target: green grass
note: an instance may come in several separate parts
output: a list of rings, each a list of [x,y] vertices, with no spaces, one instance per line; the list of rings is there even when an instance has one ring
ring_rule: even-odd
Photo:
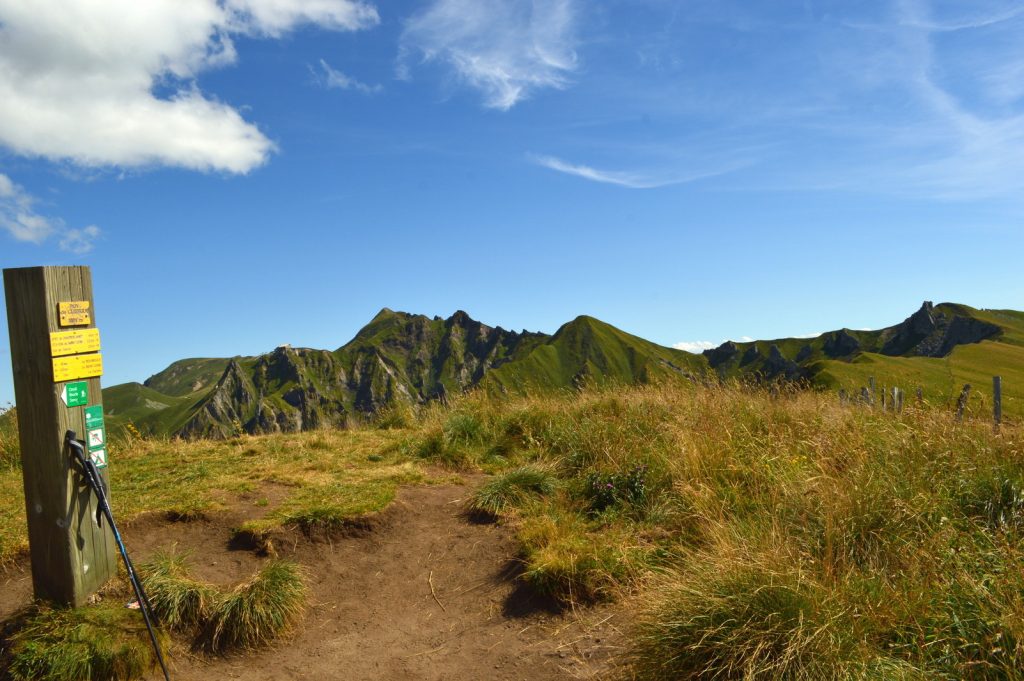
[[[126,383],[103,389],[104,409],[109,432],[115,433],[130,424],[147,435],[166,435],[178,427],[187,418],[197,402],[209,392],[207,388],[196,393],[179,396],[166,395],[138,383]]]
[[[163,550],[139,567],[148,596],[162,625],[192,638],[194,644],[211,652],[219,653],[238,648],[250,649],[266,645],[288,633],[302,619],[306,598],[306,587],[302,569],[294,562],[274,559],[268,562],[250,579],[227,591],[189,576],[187,554]]]
[[[0,410],[0,470],[20,466],[20,449],[17,416],[17,410],[13,408]]]
[[[143,576],[143,586],[161,625],[177,631],[193,630],[208,621],[221,599],[220,593],[212,586],[189,577],[187,564],[188,554],[170,551],[157,552],[150,560],[138,565],[138,573]]]
[[[469,507],[471,511],[497,517],[514,508],[522,506],[532,499],[547,496],[554,493],[558,487],[558,478],[547,469],[534,465],[526,465],[499,475],[485,484],[474,493],[470,501]]]
[[[189,441],[154,439],[115,440],[111,442],[109,471],[114,514],[122,522],[144,513],[170,514],[182,518],[196,517],[222,509],[243,493],[254,493],[270,483],[286,491],[283,499],[268,511],[265,519],[258,522],[266,533],[289,524],[314,526],[319,521],[334,523],[378,512],[390,503],[399,484],[430,482],[433,478],[424,472],[420,459],[400,454],[397,444],[406,436],[400,431],[368,429],[363,431],[328,431],[288,435],[248,436],[221,441]],[[0,468],[0,564],[27,548],[26,522],[20,469]]]
[[[147,387],[164,395],[174,397],[181,397],[207,390],[220,378],[230,360],[225,358],[193,358],[176,361],[162,371],[149,378],[146,382]]]
[[[255,648],[266,644],[286,634],[300,621],[305,607],[306,591],[301,571],[295,563],[281,560],[274,560],[265,565],[252,579],[240,585],[224,596],[213,613],[206,628],[206,641],[209,648],[215,651],[224,651],[236,648]]]
[[[426,412],[415,451],[444,463],[457,457],[468,465],[496,466],[500,473],[478,494],[516,527],[525,583],[565,603],[621,598],[636,617],[630,655],[631,673],[640,679],[1006,679],[1024,679],[1024,552],[1018,543],[1024,528],[1024,431],[1008,423],[997,436],[985,413],[976,411],[958,424],[944,404],[909,409],[901,415],[841,403],[832,393],[728,385],[687,387],[671,383],[638,388],[603,388],[563,396],[548,394],[492,401],[482,396],[466,398],[448,409]],[[516,469],[536,466],[556,477],[557,491],[542,495],[517,493]],[[454,420],[474,422],[472,439],[446,441],[444,426]]]
[[[8,640],[9,650],[6,673],[12,681],[127,681],[139,678],[157,663],[140,611],[127,609],[120,603],[104,604],[77,609],[55,609],[40,607],[26,614]]]

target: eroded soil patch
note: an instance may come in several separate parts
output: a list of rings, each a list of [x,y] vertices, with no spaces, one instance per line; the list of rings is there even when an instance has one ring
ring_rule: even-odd
[[[597,608],[563,612],[523,590],[515,580],[515,544],[507,527],[469,522],[460,511],[470,485],[403,487],[393,505],[359,535],[310,538],[299,532],[277,536],[274,549],[281,555],[298,561],[307,570],[311,604],[302,627],[290,639],[262,652],[224,657],[197,656],[180,644],[171,653],[173,678],[180,681],[238,678],[271,681],[287,679],[438,679],[550,680],[594,677],[601,673],[618,650],[620,614],[615,609]],[[225,586],[250,577],[265,559],[231,541],[232,529],[260,512],[247,504],[188,522],[172,522],[162,516],[143,517],[127,526],[124,533],[134,560],[140,562],[159,549],[174,546],[192,553],[193,576]],[[0,576],[0,620],[28,603],[32,586],[25,560]]]

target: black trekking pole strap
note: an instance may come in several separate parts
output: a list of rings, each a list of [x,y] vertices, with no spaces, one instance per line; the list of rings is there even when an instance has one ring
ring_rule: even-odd
[[[98,513],[106,517],[126,568],[130,582],[136,595],[153,648],[166,681],[171,681],[152,622],[156,619],[152,611],[152,607],[130,559],[113,517],[109,504],[101,475],[92,460],[86,456],[83,444],[75,440],[75,432],[68,430],[65,436],[65,442],[84,473],[89,486],[97,496],[98,506]]]

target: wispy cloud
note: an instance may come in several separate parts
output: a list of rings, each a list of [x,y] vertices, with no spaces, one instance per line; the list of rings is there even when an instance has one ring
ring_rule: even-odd
[[[671,347],[695,354],[699,354],[706,350],[712,349],[716,348],[729,341],[729,339],[724,339],[716,343],[711,341],[683,341],[675,344]],[[740,342],[747,343],[752,342],[755,340],[748,336],[742,336],[737,339],[730,339],[734,342]]]
[[[651,189],[687,183],[706,178],[722,175],[737,169],[739,165],[713,170],[688,174],[683,174],[672,171],[660,173],[640,173],[636,172],[603,170],[584,165],[571,163],[553,156],[537,155],[528,156],[538,165],[560,172],[596,182],[616,185],[632,189]]]
[[[568,87],[570,74],[577,68],[576,35],[577,12],[574,0],[433,0],[426,9],[409,20],[402,35],[399,62],[400,75],[409,76],[411,55],[420,54],[423,60],[443,63],[452,68],[461,80],[483,94],[485,107],[508,110],[538,90]]]
[[[4,174],[0,173],[0,227],[17,241],[41,244],[51,237],[59,238],[58,245],[62,250],[79,254],[83,254],[92,250],[94,242],[102,232],[94,224],[81,229],[67,228],[61,219],[44,216],[35,210],[36,199]]]
[[[334,68],[323,59],[319,59],[319,69],[309,67],[316,82],[324,88],[331,89],[352,90],[366,94],[375,94],[383,91],[383,86],[379,84],[370,85],[349,76],[341,71]]]
[[[40,0],[0,4],[0,144],[20,155],[66,161],[88,167],[172,166],[243,174],[264,163],[275,147],[257,126],[245,120],[238,109],[202,93],[196,78],[204,71],[234,62],[237,58],[233,37],[277,38],[299,26],[311,24],[327,30],[350,31],[371,27],[380,21],[375,7],[359,0],[148,0],[145,4],[132,0]],[[174,90],[169,96],[157,96],[156,85]]]
[[[695,354],[700,354],[705,350],[716,348],[718,344],[708,341],[684,341],[675,344],[671,347]]]
[[[901,0],[899,7],[903,24],[914,29],[905,37],[905,59],[902,76],[911,86],[946,141],[939,154],[910,168],[907,177],[927,194],[940,198],[957,199],[987,198],[1024,191],[1024,116],[1020,113],[999,113],[983,109],[976,97],[972,106],[965,97],[956,95],[938,76],[955,62],[938,50],[932,36],[933,32],[993,27],[1024,15],[1024,7],[991,16],[975,16],[952,23],[937,23],[931,20],[932,6],[924,0]],[[1024,57],[1015,62],[998,64],[997,71],[1024,69]],[[934,135],[927,133],[927,143],[933,143]]]

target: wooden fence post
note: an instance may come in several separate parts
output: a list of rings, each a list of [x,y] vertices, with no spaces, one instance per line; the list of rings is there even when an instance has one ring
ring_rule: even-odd
[[[962,421],[964,411],[968,401],[971,389],[971,384],[965,384],[958,399],[956,418],[957,421]]]
[[[993,392],[994,396],[993,405],[994,424],[997,431],[1001,425],[1002,413],[1001,386],[1001,376],[993,376]]]
[[[870,397],[869,402],[872,406],[875,404],[875,394],[876,390],[875,379],[872,375],[869,378],[869,389],[868,387]]]
[[[90,455],[106,480],[106,433],[103,424],[101,387],[102,361],[99,344],[99,331],[95,328],[91,274],[88,267],[38,267],[3,270],[20,441],[33,584],[36,597],[64,605],[80,606],[116,573],[118,553],[108,523],[98,524],[96,499],[76,469],[64,444],[65,431],[74,430],[87,444]]]

